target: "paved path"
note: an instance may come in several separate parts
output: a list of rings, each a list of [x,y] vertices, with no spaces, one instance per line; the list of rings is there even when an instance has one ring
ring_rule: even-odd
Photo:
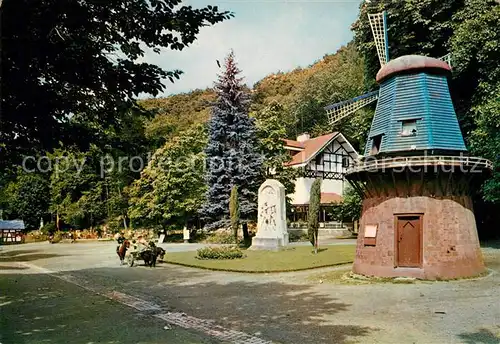
[[[7,344],[23,344],[58,343],[62,344],[91,343],[167,343],[171,344],[220,343],[218,339],[178,327],[165,329],[166,323],[162,319],[150,317],[143,313],[138,313],[132,308],[122,305],[115,301],[75,287],[72,283],[64,283],[46,274],[39,274],[34,278],[29,274],[9,274],[0,276],[0,343]]]
[[[158,335],[150,343],[176,343],[173,339],[162,337],[167,330],[162,330],[164,325],[169,324],[182,336],[200,343],[206,340],[239,343],[382,343],[500,343],[500,250],[496,248],[484,249],[486,260],[493,273],[489,277],[470,281],[422,283],[408,285],[392,284],[355,285],[310,283],[310,275],[318,275],[318,271],[270,274],[248,274],[205,271],[163,264],[155,269],[142,267],[132,268],[118,266],[113,243],[83,244],[40,244],[5,247],[0,252],[0,274],[0,281],[6,276],[11,279],[22,274],[24,282],[19,284],[18,292],[25,292],[36,287],[41,274],[59,288],[67,288],[86,298],[92,295],[102,301],[105,312],[111,299],[114,307],[126,307],[129,312],[135,312],[137,317],[150,322]],[[6,323],[10,334],[23,330],[14,317]],[[189,245],[167,246],[168,251],[190,249]],[[132,340],[117,340],[121,343],[137,343]],[[68,301],[66,308],[79,307]],[[14,314],[23,314],[18,305]],[[37,312],[43,315],[46,310],[38,308]],[[318,270],[324,272],[332,268]],[[5,314],[1,306],[0,313]]]

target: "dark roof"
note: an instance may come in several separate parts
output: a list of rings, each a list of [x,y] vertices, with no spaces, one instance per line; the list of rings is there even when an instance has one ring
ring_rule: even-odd
[[[285,146],[296,148],[304,149],[305,147],[303,143],[302,142],[294,141],[296,140],[283,139]]]
[[[410,71],[422,69],[426,69],[441,70],[445,73],[449,73],[451,71],[451,67],[444,61],[434,58],[418,55],[406,55],[397,58],[388,62],[385,66],[381,68],[377,74],[376,79],[379,83],[388,77],[397,73],[401,73],[406,71]]]
[[[24,222],[21,220],[0,220],[0,230],[5,229],[17,229],[24,230],[25,228]]]

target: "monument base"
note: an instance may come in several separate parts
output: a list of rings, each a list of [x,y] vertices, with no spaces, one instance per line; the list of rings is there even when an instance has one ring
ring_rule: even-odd
[[[272,250],[276,251],[282,249],[282,248],[287,246],[289,242],[288,234],[285,234],[283,238],[270,238],[256,237],[252,238],[252,245],[247,249],[252,250]]]

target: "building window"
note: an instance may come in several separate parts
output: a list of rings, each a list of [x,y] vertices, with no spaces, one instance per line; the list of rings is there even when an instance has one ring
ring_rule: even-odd
[[[417,125],[416,120],[406,120],[402,121],[402,127],[401,136],[416,136],[417,134]]]
[[[321,165],[321,154],[320,154],[317,156],[316,157],[315,161],[316,165]]]
[[[342,156],[342,167],[347,168],[348,168],[350,164],[350,160],[348,156]]]
[[[382,139],[382,135],[377,135],[372,138],[372,144],[371,155],[375,155],[379,153],[381,145]]]

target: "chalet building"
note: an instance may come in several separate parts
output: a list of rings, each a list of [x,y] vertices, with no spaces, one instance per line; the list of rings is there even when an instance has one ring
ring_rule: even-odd
[[[293,159],[285,165],[302,170],[300,176],[295,182],[295,192],[290,196],[292,205],[289,230],[305,230],[306,226],[311,187],[314,180],[319,177],[323,179],[321,189],[320,227],[325,234],[325,230],[333,235],[338,235],[347,230],[346,225],[334,221],[331,217],[332,205],[341,201],[347,183],[345,177],[347,170],[358,158],[358,154],[342,133],[335,132],[313,138],[306,134],[302,134],[295,140],[284,140],[285,147]]]

